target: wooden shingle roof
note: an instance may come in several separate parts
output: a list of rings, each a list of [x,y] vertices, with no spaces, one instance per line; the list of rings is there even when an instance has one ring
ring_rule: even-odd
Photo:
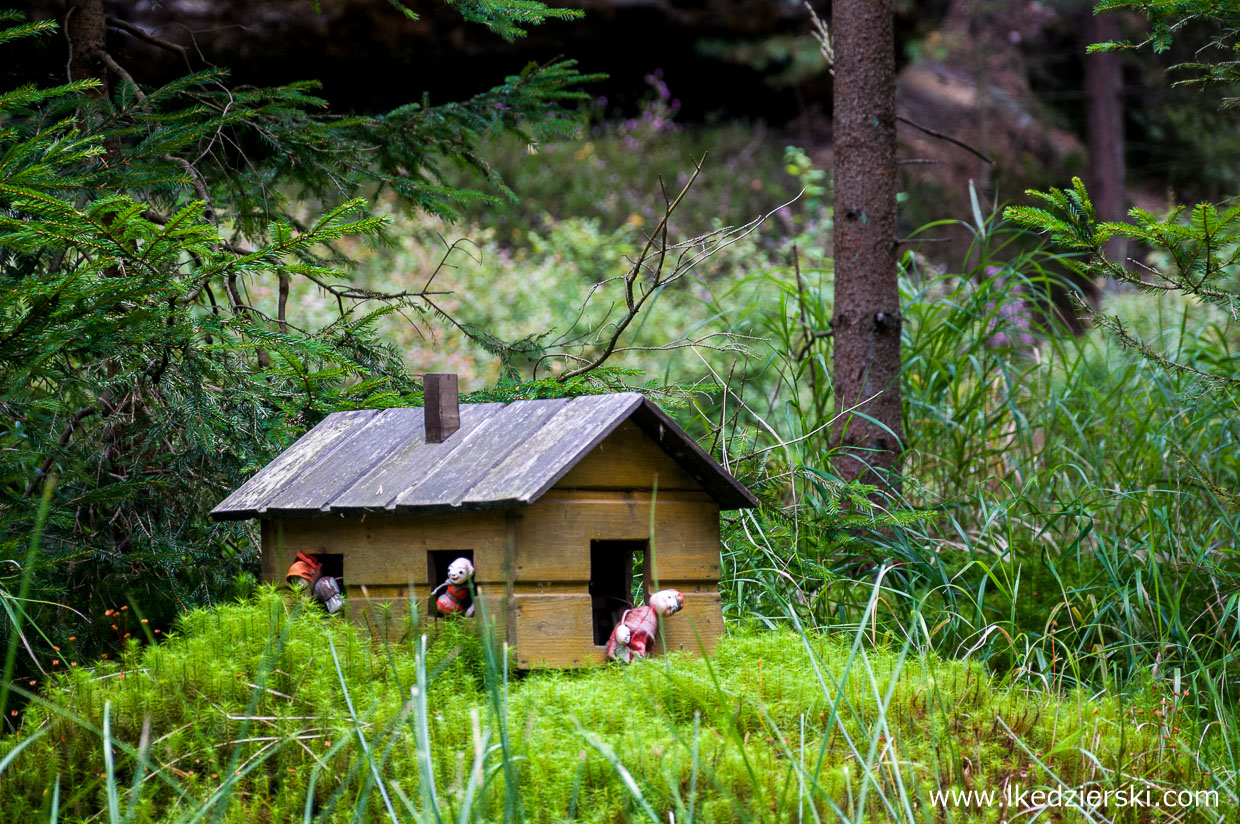
[[[533,503],[623,422],[630,419],[682,467],[725,509],[756,507],[756,498],[651,401],[634,392],[560,399],[515,401],[510,403],[460,404],[460,429],[442,443],[426,443],[422,407],[338,412],[328,416],[215,508],[211,515],[218,520],[356,513],[378,511],[413,513],[513,508]]]

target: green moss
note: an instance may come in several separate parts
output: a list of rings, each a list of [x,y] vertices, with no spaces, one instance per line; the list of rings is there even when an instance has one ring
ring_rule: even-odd
[[[436,626],[424,661],[427,683],[425,747],[418,747],[418,659],[415,642],[377,643],[348,623],[291,607],[278,592],[264,588],[251,602],[185,614],[175,634],[159,645],[129,647],[122,659],[74,669],[45,684],[23,718],[22,734],[0,745],[0,759],[28,741],[0,776],[0,801],[10,821],[46,820],[51,786],[60,779],[63,822],[98,817],[108,804],[101,729],[107,709],[122,807],[146,724],[150,773],[138,784],[135,821],[173,821],[217,796],[224,822],[301,820],[308,794],[321,821],[349,821],[360,806],[364,820],[389,820],[373,774],[401,816],[428,808],[429,785],[420,785],[419,753],[430,754],[439,813],[455,819],[474,788],[474,820],[497,820],[519,807],[529,821],[625,821],[653,814],[700,821],[787,820],[800,808],[832,819],[834,806],[856,818],[910,808],[918,820],[937,820],[928,792],[944,787],[998,787],[1005,783],[1081,786],[1122,776],[1195,787],[1191,759],[1133,708],[1076,694],[1054,696],[996,682],[978,665],[895,648],[856,648],[852,637],[747,630],[724,639],[712,659],[667,656],[632,666],[511,676],[491,666],[471,623],[449,621]],[[961,811],[959,820],[995,820],[998,810]],[[481,780],[471,778],[472,765],[481,752]],[[620,768],[629,774],[640,796],[625,784]],[[350,719],[345,685],[358,719]],[[365,737],[374,769],[360,746]],[[239,769],[237,782],[217,793]]]

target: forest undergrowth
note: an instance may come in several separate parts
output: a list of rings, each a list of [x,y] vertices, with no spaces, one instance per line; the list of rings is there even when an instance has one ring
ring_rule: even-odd
[[[765,152],[763,162],[786,166],[780,187],[808,190],[791,206],[772,196],[768,222],[661,293],[612,364],[648,388],[678,386],[676,417],[763,497],[763,509],[726,518],[724,604],[730,632],[712,659],[658,658],[640,666],[516,677],[498,649],[452,626],[386,643],[309,613],[272,591],[181,616],[169,638],[124,642],[109,660],[73,660],[71,639],[44,627],[61,658],[11,692],[26,703],[19,733],[0,742],[0,803],[19,821],[484,821],[495,820],[680,821],[1228,821],[1240,806],[1235,655],[1240,636],[1238,398],[1141,358],[1099,330],[1070,336],[1046,308],[1057,300],[1054,257],[980,209],[964,224],[976,237],[968,261],[949,270],[917,254],[905,257],[904,425],[910,440],[899,494],[876,508],[865,490],[839,484],[830,472],[830,223],[822,181],[803,151]],[[346,248],[371,286],[421,289],[429,271],[449,310],[471,326],[424,339],[392,314],[379,327],[415,368],[459,371],[468,390],[505,377],[471,328],[511,342],[547,333],[598,334],[612,305],[607,284],[641,237],[643,211],[565,219],[549,204],[566,193],[545,153],[585,151],[579,144],[511,155],[513,164],[544,163],[546,173],[508,171],[522,183],[526,220],[453,225],[392,212],[394,248]],[[1235,375],[1237,328],[1227,316],[1171,296],[1108,291],[1104,305],[1187,364]],[[930,798],[937,789],[1000,789],[1010,785],[1076,789],[1133,787],[1215,792],[1217,804],[1146,808],[943,806]],[[583,162],[632,163],[623,133],[596,135]],[[714,159],[729,187],[754,149],[741,140]],[[664,136],[648,174],[681,160],[682,136]],[[308,313],[334,309],[309,289],[294,296]],[[520,379],[539,378],[533,358],[506,362]]]

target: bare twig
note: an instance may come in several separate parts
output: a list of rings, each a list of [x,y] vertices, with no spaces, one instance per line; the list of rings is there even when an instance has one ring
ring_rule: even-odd
[[[58,446],[63,447],[69,442],[81,421],[97,412],[95,407],[86,407],[77,411],[62,431],[58,439]],[[55,455],[48,455],[40,465],[38,473],[29,483],[22,496],[26,500],[32,495],[39,484],[47,475],[55,461]]]
[[[458,238],[449,245],[440,234],[440,240],[445,243],[446,249],[438,264],[427,279],[422,288],[421,292],[427,292],[432,284],[434,280],[443,269],[448,267],[448,258],[458,247],[467,244],[477,247],[473,242],[465,238]],[[475,262],[480,262],[480,258],[475,257]]]
[[[190,178],[192,184],[199,197],[204,203],[204,216],[211,224],[216,225],[216,217],[211,197],[204,178],[195,166],[185,159],[172,155],[164,155],[162,159],[180,166]]]
[[[100,53],[102,60],[107,67],[122,80],[132,86],[134,90],[135,96],[140,104],[145,102],[146,96],[134,78],[107,52],[104,51]]]
[[[668,249],[666,241],[668,222],[701,173],[703,160],[694,164],[694,171],[674,200],[666,201],[665,212],[659,223],[651,234],[637,259],[624,277],[625,299],[628,311],[617,324],[602,353],[589,363],[561,374],[558,379],[564,381],[591,371],[602,365],[611,355],[624,331],[637,316],[648,297],[658,288],[671,280],[662,278],[661,273]],[[639,291],[639,279],[645,269],[645,264],[653,254],[657,259],[657,265],[653,272],[652,287]],[[656,248],[656,238],[661,238],[661,244]]]
[[[582,305],[580,317],[591,297],[608,283],[620,281],[624,290],[625,312],[618,320],[609,322],[610,310],[594,331],[607,330],[600,353],[580,365],[562,372],[556,379],[562,382],[597,369],[619,350],[619,341],[632,322],[638,317],[649,299],[661,289],[682,278],[699,263],[752,233],[772,215],[789,204],[784,204],[738,228],[720,229],[674,244],[668,239],[670,219],[685,198],[701,172],[704,164],[700,161],[694,164],[694,171],[675,198],[669,199],[664,191],[664,214],[647,239],[639,255],[633,259],[624,275],[606,279],[594,285]],[[550,357],[570,358],[566,352],[561,351],[539,358],[539,363]],[[673,347],[691,345],[691,342],[674,342]],[[555,346],[564,347],[566,342],[561,340]],[[574,355],[572,360],[581,361]]]
[[[993,165],[994,160],[980,151],[965,143],[958,139],[934,130],[917,123],[902,115],[897,115],[896,119],[928,135],[952,144],[964,149],[982,160],[988,164]]]
[[[187,49],[183,46],[158,37],[147,32],[138,26],[122,19],[108,15],[107,24],[112,27],[120,30],[138,39],[163,49],[179,54],[185,61],[187,68],[192,68],[189,61]]]
[[[278,328],[282,334],[286,334],[288,330],[286,311],[290,285],[288,273],[283,270],[279,272],[278,311],[277,310]]]
[[[784,441],[780,441],[773,445],[751,451],[736,461],[743,461],[751,459],[767,452],[801,442],[826,429],[843,416],[851,413],[883,394],[879,392],[849,408],[838,413],[815,429],[799,437]]]

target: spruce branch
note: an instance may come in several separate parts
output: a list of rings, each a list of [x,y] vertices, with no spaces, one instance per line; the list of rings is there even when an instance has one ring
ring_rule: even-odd
[[[77,411],[65,426],[57,440],[57,446],[63,448],[70,440],[81,422],[87,417],[97,414],[98,410],[93,407],[86,407]],[[56,455],[50,453],[40,465],[22,495],[22,499],[29,499],[38,487],[40,482],[46,479],[56,460]]]
[[[1065,266],[1083,278],[1105,277],[1147,291],[1179,294],[1220,307],[1234,319],[1240,319],[1240,293],[1225,288],[1240,268],[1240,205],[1221,210],[1212,204],[1202,202],[1190,209],[1179,207],[1163,219],[1139,208],[1131,209],[1128,222],[1100,223],[1083,183],[1075,177],[1071,188],[1027,192],[1046,207],[1009,207],[1004,215],[1015,224],[1050,235],[1051,241],[1076,256],[1065,260]],[[1240,378],[1215,374],[1161,353],[1131,332],[1117,316],[1098,313],[1085,306],[1097,325],[1110,331],[1122,343],[1159,365],[1204,379],[1215,386],[1240,386]],[[1163,269],[1135,262],[1132,270],[1107,256],[1105,246],[1108,239],[1119,235],[1165,255],[1173,264]]]

